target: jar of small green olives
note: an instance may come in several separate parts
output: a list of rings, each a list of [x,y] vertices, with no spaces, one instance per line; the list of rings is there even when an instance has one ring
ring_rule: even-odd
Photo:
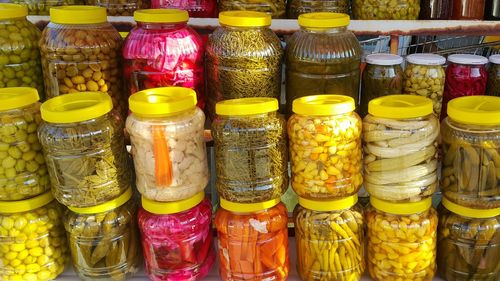
[[[50,8],[59,6],[74,5],[80,5],[84,4],[84,0],[10,0],[11,3],[21,4],[27,7],[30,15],[49,15]]]

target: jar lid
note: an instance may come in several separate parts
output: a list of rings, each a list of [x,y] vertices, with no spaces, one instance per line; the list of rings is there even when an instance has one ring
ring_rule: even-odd
[[[272,21],[270,15],[262,12],[250,11],[226,11],[219,13],[219,24],[237,27],[257,27],[270,26]]]
[[[68,6],[62,6],[54,7],[50,8],[50,21],[54,23],[61,24],[94,24],[103,23],[107,22],[107,17],[106,8],[102,7],[93,6],[73,5]]]
[[[377,53],[379,54],[373,54],[367,55],[365,59],[368,64],[385,66],[398,65],[403,63],[403,59],[401,56],[393,54]]]
[[[216,115],[232,116],[236,116],[251,115],[260,114],[277,111],[279,107],[278,100],[274,98],[258,97],[253,97],[249,98],[245,98],[233,99],[221,101],[216,104]]]
[[[10,110],[23,107],[29,105],[33,104],[39,101],[39,97],[38,92],[35,88],[23,87],[10,87],[6,88],[0,88],[0,111]]]
[[[6,3],[0,3],[0,20],[10,19],[14,18],[25,17],[28,15],[28,10],[27,6],[18,4]]]
[[[491,55],[489,58],[489,62],[490,62],[494,64],[500,64],[500,54],[496,54],[498,55]]]
[[[100,92],[80,92],[76,93],[66,94],[49,99],[42,104],[40,110],[42,119],[47,122],[52,123],[69,123],[80,122],[90,120],[104,115],[111,111],[113,107],[111,99],[108,94]]]
[[[292,112],[302,115],[310,115],[315,116],[332,115],[345,114],[351,112],[355,110],[355,103],[353,98],[348,96],[336,95],[315,95],[311,96],[306,96],[299,98],[295,99],[292,104]]]
[[[486,57],[477,55],[467,54],[454,54],[449,56],[448,57],[448,61],[454,63],[460,64],[477,65],[481,65],[486,64],[488,63],[488,59]]]
[[[450,118],[460,123],[478,125],[500,125],[500,97],[492,96],[466,96],[453,99],[447,104],[447,113]]]
[[[461,206],[452,202],[445,197],[443,195],[442,201],[441,201],[444,207],[450,211],[461,216],[463,216],[473,218],[490,218],[495,217],[500,215],[500,208],[486,209],[477,209]]]
[[[147,211],[154,214],[164,215],[169,214],[179,213],[190,209],[194,207],[200,203],[206,197],[203,191],[191,197],[183,200],[170,202],[161,202],[150,200],[142,196],[142,207]]]
[[[95,206],[89,207],[69,207],[68,205],[68,209],[76,213],[81,214],[92,214],[103,213],[117,208],[121,206],[127,202],[132,197],[133,193],[132,188],[129,187],[125,192],[118,197],[109,201]]]
[[[388,95],[371,100],[368,105],[368,113],[377,117],[395,119],[403,119],[421,117],[426,116],[433,113],[433,103],[431,99],[422,96],[412,95]]]
[[[317,12],[315,13],[308,13],[299,15],[298,22],[299,26],[307,28],[331,28],[348,26],[350,22],[350,18],[349,15],[341,13],[325,12]]]
[[[311,210],[320,211],[334,211],[347,209],[355,205],[358,201],[358,194],[353,195],[345,198],[334,200],[314,200],[308,199],[301,197],[298,198],[298,203],[303,207]]]
[[[381,200],[374,197],[370,195],[370,204],[375,208],[383,212],[392,214],[401,215],[409,215],[414,214],[421,213],[427,210],[431,207],[432,203],[432,198],[427,198],[420,201],[414,202],[397,203]]]
[[[237,203],[228,201],[222,198],[220,198],[220,206],[224,209],[229,211],[234,212],[248,213],[255,212],[271,208],[275,206],[280,203],[280,198],[278,198],[262,202],[256,203]]]
[[[421,53],[419,54],[412,54],[407,56],[406,59],[409,63],[421,65],[441,65],[445,64],[446,60],[446,58],[442,56],[435,54],[425,53]]]
[[[35,197],[23,200],[17,201],[0,201],[0,213],[8,214],[24,212],[34,210],[43,206],[49,203],[54,199],[53,195],[51,191],[48,191],[44,193]]]
[[[129,105],[130,111],[137,115],[148,116],[162,116],[174,114],[182,112],[186,110],[195,108],[197,103],[196,93],[193,89],[181,87],[162,87],[160,88],[153,88],[137,92],[129,97]]]
[[[186,22],[190,19],[187,11],[178,9],[144,9],[142,10],[138,10],[134,12],[134,17],[135,21],[139,22],[158,23],[175,23]]]

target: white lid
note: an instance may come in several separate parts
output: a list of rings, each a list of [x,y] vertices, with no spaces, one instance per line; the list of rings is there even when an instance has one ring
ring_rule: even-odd
[[[489,57],[489,61],[492,63],[496,64],[500,64],[500,54],[496,54],[498,55],[492,55]]]
[[[406,59],[409,63],[421,65],[443,65],[446,61],[446,59],[442,56],[435,54],[426,53],[423,53],[419,54],[412,54],[407,56]]]
[[[448,61],[453,62],[451,63],[466,64],[473,65],[482,64],[486,64],[488,63],[488,59],[486,57],[477,55],[465,54],[456,54],[448,56]]]
[[[403,62],[403,58],[401,56],[392,54],[371,54],[367,56],[366,57],[366,61],[368,64],[381,65],[387,65],[385,66],[393,65],[397,65],[402,63]]]

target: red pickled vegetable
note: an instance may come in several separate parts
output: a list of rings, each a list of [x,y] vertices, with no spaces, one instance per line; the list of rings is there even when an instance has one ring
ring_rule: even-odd
[[[218,16],[217,4],[217,0],[151,0],[151,8],[171,8],[180,9],[188,11],[190,17],[205,18],[214,18]]]

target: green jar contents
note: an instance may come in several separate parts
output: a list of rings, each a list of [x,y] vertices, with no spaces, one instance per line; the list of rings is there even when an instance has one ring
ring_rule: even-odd
[[[49,11],[52,7],[72,5],[80,5],[84,4],[84,0],[8,0],[9,2],[14,3],[20,4],[26,6],[30,15],[49,15]]]
[[[489,57],[490,66],[489,67],[489,74],[487,82],[487,86],[486,95],[495,96],[500,96],[500,55],[493,55]]]
[[[222,11],[236,11],[236,10],[261,12],[269,14],[274,18],[286,18],[286,0],[225,0],[219,0],[219,10]]]
[[[26,7],[18,4],[8,4],[0,3],[0,88],[9,87],[29,87],[36,88],[40,94],[43,101],[44,97],[43,81],[39,49],[37,43],[40,37],[40,32],[36,26],[26,19],[28,12]]]
[[[139,9],[146,9],[150,8],[150,0],[130,0],[132,1],[124,0],[84,0],[85,4],[86,5],[103,7],[107,9],[107,14],[110,16],[133,16],[134,12]]]
[[[220,12],[219,18],[220,26],[211,35],[207,43],[206,52],[207,112],[212,121],[215,117],[215,104],[221,100],[252,97],[268,97],[279,98],[281,94],[282,61],[283,53],[280,40],[269,27],[271,23],[271,17],[265,13],[245,11]]]
[[[124,126],[122,121],[111,113],[112,105],[111,99],[106,93],[95,93],[86,92],[60,96],[50,99],[41,105],[41,115],[44,122],[39,128],[38,133],[44,152],[54,195],[57,200],[68,207],[86,207],[98,205],[118,197],[122,193],[130,186],[131,174],[131,168],[128,163],[128,155],[124,142]]]
[[[362,82],[360,110],[360,115],[363,117],[368,114],[368,103],[373,99],[388,95],[403,94],[403,76],[404,74],[401,65],[404,59],[400,56],[391,54],[371,54],[366,57],[366,62],[367,64],[362,76]]]
[[[62,221],[62,208],[54,199],[50,191],[41,195],[25,200],[13,202],[0,201],[0,279],[4,281],[44,281],[53,280],[64,271],[64,267],[69,260],[68,244]]]
[[[37,134],[37,129],[42,121],[40,114],[39,96],[36,89],[32,88],[17,87],[15,88],[6,88],[0,89],[0,201],[8,201],[21,200],[36,196],[50,189],[50,181],[40,143]]]
[[[329,12],[349,14],[350,10],[350,1],[346,0],[288,0],[287,5],[287,17],[290,19],[295,19],[299,17],[299,15],[308,13]]]
[[[140,251],[136,218],[137,202],[133,196],[133,192],[130,187],[122,195],[115,199],[96,206],[81,208],[70,207],[64,218],[64,226],[68,235],[73,264],[78,276],[84,281],[105,281],[109,280],[120,281],[125,280],[138,270]]]
[[[288,187],[288,154],[286,140],[286,123],[283,116],[277,113],[278,107],[278,101],[273,98],[245,98],[222,101],[216,104],[217,117],[212,124],[212,132],[215,144],[216,174],[216,187],[222,198],[231,202],[244,203],[255,203],[280,198]]]
[[[293,100],[302,96],[313,95],[333,94],[344,95],[353,97],[357,106],[359,99],[359,86],[360,66],[362,50],[358,41],[353,33],[347,30],[350,20],[347,14],[325,13],[312,13],[300,15],[298,21],[301,29],[293,34],[287,42],[286,55],[286,89],[287,111],[291,115]]]
[[[354,18],[360,20],[414,20],[418,19],[420,8],[420,0],[353,0],[353,10]]]
[[[437,257],[438,269],[441,276],[447,280],[466,281],[470,280],[483,281],[496,281],[500,275],[499,259],[500,255],[500,208],[482,210],[469,208],[457,205],[445,198],[444,197],[439,208],[438,246]]]

